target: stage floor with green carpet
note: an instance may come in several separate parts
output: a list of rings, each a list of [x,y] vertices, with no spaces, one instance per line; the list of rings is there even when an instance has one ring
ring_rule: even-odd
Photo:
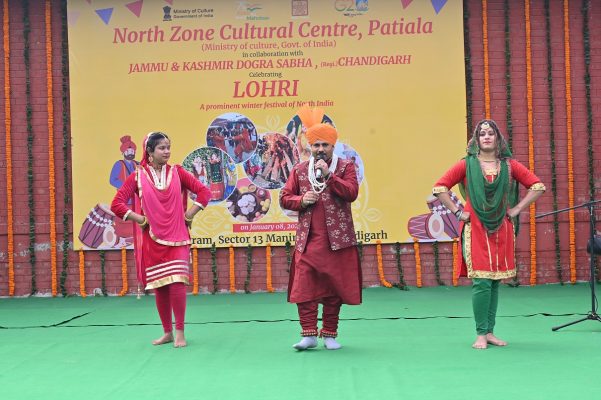
[[[186,335],[189,347],[176,349],[172,345],[152,346],[149,342],[163,333],[152,297],[24,298],[0,298],[0,399],[193,399],[325,399],[516,399],[537,400],[598,398],[601,387],[601,323],[589,320],[552,332],[551,328],[585,317],[592,307],[589,284],[582,283],[575,285],[547,285],[532,287],[502,287],[495,333],[509,342],[508,346],[477,350],[470,348],[475,336],[469,287],[411,288],[407,291],[381,288],[364,289],[364,303],[359,306],[343,306],[339,331],[340,351],[329,351],[322,347],[299,353],[290,346],[299,339],[300,330],[295,305],[286,303],[286,293],[227,294],[188,296]]]

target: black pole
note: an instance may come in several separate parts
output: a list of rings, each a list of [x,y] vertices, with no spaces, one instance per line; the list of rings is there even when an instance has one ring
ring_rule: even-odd
[[[594,266],[595,248],[594,244],[595,234],[595,228],[594,205],[597,203],[601,202],[601,200],[593,201],[577,206],[542,214],[536,216],[537,219],[546,216],[584,207],[587,207],[589,212],[589,231],[590,239],[589,237],[588,247],[590,254],[590,264],[589,262],[590,274],[589,281],[591,296],[591,306],[590,310],[585,317],[559,326],[553,327],[551,331],[556,331],[565,327],[589,320],[595,320],[601,323],[601,318],[597,312],[597,302],[595,290]]]

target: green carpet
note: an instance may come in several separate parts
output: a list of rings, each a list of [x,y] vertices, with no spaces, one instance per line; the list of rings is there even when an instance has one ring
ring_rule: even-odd
[[[412,288],[408,291],[374,288],[364,290],[364,305],[342,307],[339,341],[345,346],[340,351],[327,351],[322,346],[306,352],[296,352],[290,346],[300,338],[296,307],[286,303],[284,293],[235,294],[188,296],[186,333],[189,347],[175,350],[171,345],[153,347],[149,342],[162,333],[152,296],[117,298],[113,297],[0,299],[0,399],[217,399],[487,399],[555,399],[596,398],[601,388],[601,322],[587,321],[553,332],[550,328],[581,318],[591,307],[589,285],[580,284],[573,286],[502,287],[496,333],[509,342],[509,346],[478,351],[470,347],[475,335],[471,314],[470,287]]]

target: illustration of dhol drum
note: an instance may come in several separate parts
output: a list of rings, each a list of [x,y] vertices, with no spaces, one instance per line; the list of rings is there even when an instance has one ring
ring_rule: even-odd
[[[101,204],[97,204],[88,215],[83,223],[78,237],[82,243],[91,248],[97,248],[105,241],[115,243],[117,239],[113,226],[115,216],[106,205]]]
[[[432,213],[440,215],[444,223],[444,232],[451,238],[455,238],[459,236],[459,222],[453,213],[446,207],[442,204],[438,198],[434,196],[430,196],[427,200],[427,204]],[[461,210],[463,210],[463,206],[461,202],[453,192],[450,192],[450,196],[453,201],[457,207]]]
[[[444,222],[441,216],[435,213],[429,213],[411,217],[408,222],[408,231],[412,237],[419,239],[435,239],[444,234]]]

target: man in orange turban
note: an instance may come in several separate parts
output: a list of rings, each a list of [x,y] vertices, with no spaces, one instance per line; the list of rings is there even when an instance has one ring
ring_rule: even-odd
[[[311,148],[311,158],[295,166],[280,194],[280,205],[286,209],[298,211],[299,215],[295,249],[291,263],[288,290],[288,301],[297,304],[301,329],[302,340],[292,346],[299,351],[317,347],[317,335],[324,337],[324,346],[332,351],[342,347],[336,340],[340,309],[342,304],[361,304],[361,271],[350,204],[358,197],[358,185],[355,167],[353,161],[340,159],[333,153],[338,136],[336,128],[323,122],[324,110],[304,107],[297,112],[306,129],[306,136]],[[318,331],[318,306],[323,304],[322,329]]]
[[[332,145],[333,146],[337,143],[338,135],[336,128],[327,123],[322,123],[325,113],[323,109],[317,108],[312,109],[306,106],[296,111],[302,123],[306,129],[305,135],[310,145],[312,145],[318,141],[323,141]]]

